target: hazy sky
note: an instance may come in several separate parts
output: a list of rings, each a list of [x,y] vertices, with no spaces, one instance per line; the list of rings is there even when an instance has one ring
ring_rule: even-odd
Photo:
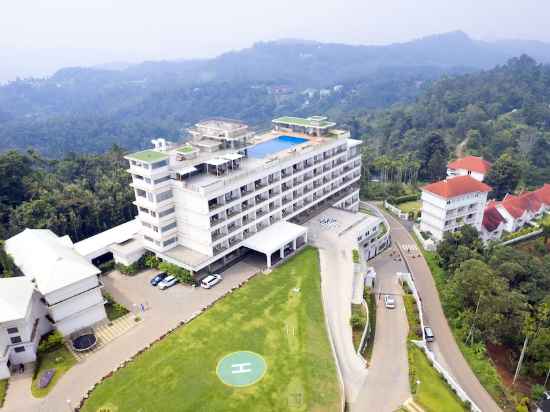
[[[279,0],[178,0],[3,0],[0,4],[0,81],[16,74],[23,76],[46,73],[67,65],[87,65],[113,61],[140,61],[146,59],[168,59],[212,56],[228,50],[247,47],[257,41],[292,37],[324,41],[358,44],[381,44],[405,41],[431,34],[460,29],[474,37],[484,39],[507,38],[537,39],[550,42],[550,1],[546,0]]]

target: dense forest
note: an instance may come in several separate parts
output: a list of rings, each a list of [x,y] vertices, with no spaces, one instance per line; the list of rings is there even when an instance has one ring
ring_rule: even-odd
[[[374,160],[385,155],[390,163],[412,153],[417,154],[409,161],[420,161],[420,178],[431,180],[440,177],[443,164],[452,156],[457,145],[463,141],[465,153],[480,155],[499,164],[495,171],[501,174],[489,178],[489,184],[498,185],[512,177],[513,182],[498,190],[498,196],[515,188],[516,184],[529,187],[538,186],[550,180],[550,66],[538,64],[530,57],[523,55],[491,70],[436,80],[413,104],[400,105],[348,119],[348,123],[365,139],[372,153],[371,166],[379,171],[380,167],[374,167]],[[443,139],[450,151],[442,150],[439,138]],[[400,168],[410,167],[412,163],[402,162]],[[432,151],[427,154],[426,149],[432,147]]]
[[[441,269],[431,269],[442,293],[442,302],[447,316],[461,341],[469,347],[469,351],[483,357],[487,346],[506,348],[505,369],[513,374],[525,343],[527,344],[521,375],[529,377],[532,382],[543,382],[550,368],[550,260],[548,239],[543,237],[529,242],[529,248],[494,245],[488,248],[484,248],[477,231],[466,225],[461,231],[447,234],[443,242],[438,245],[437,262]],[[488,377],[486,372],[477,371],[483,382],[495,398],[503,400],[506,396]]]
[[[24,153],[11,150],[0,156],[0,238],[5,239],[19,232],[25,228],[49,228],[58,235],[69,235],[75,242],[127,221],[135,215],[135,208],[132,203],[134,196],[130,185],[130,178],[126,171],[127,163],[120,148],[114,147],[104,155],[71,155],[62,160],[48,160],[31,151]]]

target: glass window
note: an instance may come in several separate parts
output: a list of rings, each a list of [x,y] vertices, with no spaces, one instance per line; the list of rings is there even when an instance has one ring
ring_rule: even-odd
[[[154,184],[158,184],[166,181],[170,179],[170,177],[168,174],[167,176],[157,179],[154,182]]]
[[[15,347],[14,350],[17,354],[18,353],[25,352],[25,347],[21,346],[20,347]]]
[[[20,336],[15,336],[10,338],[12,344],[14,344],[21,343],[22,341]]]
[[[7,328],[7,333],[9,334],[18,333],[18,328],[16,327],[9,327],[11,328]]]
[[[163,160],[152,164],[151,167],[152,169],[156,169],[168,165],[168,161],[167,160]]]
[[[171,244],[175,242],[176,242],[176,237],[174,237],[172,238],[167,240],[163,242],[163,246],[166,246]]]
[[[175,208],[173,207],[168,209],[167,209],[163,211],[159,212],[159,217],[163,217],[173,213],[175,212]]]

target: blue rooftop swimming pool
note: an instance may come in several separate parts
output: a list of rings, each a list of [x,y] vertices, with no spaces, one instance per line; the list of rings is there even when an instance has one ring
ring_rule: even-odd
[[[289,148],[296,145],[303,143],[307,141],[307,139],[296,137],[282,135],[278,137],[258,144],[248,149],[248,156],[254,158],[263,158],[267,156]]]

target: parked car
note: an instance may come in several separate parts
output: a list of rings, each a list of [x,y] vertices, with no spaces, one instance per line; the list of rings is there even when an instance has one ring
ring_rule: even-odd
[[[166,274],[168,273],[162,272],[155,276],[150,280],[150,284],[153,286],[156,286],[169,275]]]
[[[435,338],[435,337],[432,330],[429,326],[425,326],[424,329],[424,333],[426,342],[433,342]]]
[[[384,298],[384,304],[386,308],[390,309],[394,309],[396,305],[395,298],[389,295],[385,295]]]
[[[223,280],[222,276],[218,274],[213,274],[207,276],[201,280],[200,285],[202,288],[209,289]]]
[[[180,281],[175,277],[171,275],[162,280],[158,285],[159,289],[163,290],[169,288],[173,286]]]

